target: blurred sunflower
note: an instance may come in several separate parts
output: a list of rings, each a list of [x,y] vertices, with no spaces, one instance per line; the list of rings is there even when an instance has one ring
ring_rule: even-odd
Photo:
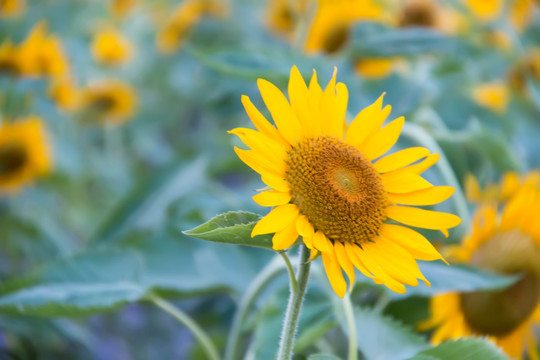
[[[475,102],[480,105],[487,108],[496,113],[501,114],[505,112],[508,106],[510,94],[509,91],[508,86],[504,83],[500,81],[494,81],[496,82],[485,83],[477,86],[472,89],[472,97]]]
[[[37,177],[45,174],[50,170],[51,164],[51,157],[48,143],[42,122],[40,118],[36,116],[31,116],[24,119],[20,119],[11,124],[9,123],[0,124],[0,194],[12,194]]]
[[[317,9],[313,20],[309,27],[304,49],[308,52],[318,52],[333,53],[341,49],[347,41],[349,37],[349,31],[352,25],[363,20],[380,21],[389,20],[382,7],[374,0],[319,0]]]
[[[29,35],[19,48],[19,55],[20,67],[24,75],[33,76],[58,76],[65,75],[68,71],[69,66],[68,61],[63,51],[60,40],[55,35],[47,35],[46,31],[47,27],[45,22],[40,22],[34,26]]]
[[[422,147],[409,148],[381,158],[397,141],[405,119],[401,117],[380,128],[392,109],[389,105],[382,108],[383,96],[359,113],[351,124],[346,128],[345,120],[348,97],[347,87],[342,83],[336,84],[336,71],[324,92],[318,83],[315,71],[308,88],[296,67],[292,67],[289,84],[290,103],[277,87],[262,78],[258,80],[259,91],[277,127],[272,126],[255,107],[247,96],[242,96],[242,102],[257,131],[240,127],[230,131],[241,139],[251,150],[234,149],[240,159],[261,175],[263,182],[271,188],[253,197],[258,205],[275,207],[253,227],[252,236],[273,233],[273,248],[278,251],[292,246],[300,234],[306,246],[311,249],[312,259],[321,253],[326,273],[335,292],[343,298],[347,287],[342,270],[347,274],[351,287],[355,278],[354,266],[365,275],[397,292],[406,292],[403,284],[418,285],[418,278],[429,284],[421,273],[415,260],[436,260],[442,258],[429,241],[416,231],[388,220],[415,227],[440,230],[447,234],[447,229],[458,225],[461,221],[457,216],[403,205],[429,205],[439,203],[450,197],[455,189],[448,186],[433,186],[419,175],[436,162],[439,156]]]
[[[110,3],[111,12],[116,16],[121,17],[125,16],[132,10],[135,5],[137,1],[138,0],[111,0]]]
[[[534,0],[514,0],[510,2],[510,9],[509,20],[512,25],[521,33],[534,18],[534,14],[535,6]]]
[[[521,177],[515,172],[506,172],[501,179],[500,184],[494,183],[489,183],[484,186],[482,190],[478,181],[474,175],[468,174],[465,179],[464,185],[468,202],[476,203],[485,202],[505,202],[517,192],[521,186],[536,182],[536,177],[540,177],[540,173],[532,172],[526,177]]]
[[[70,111],[74,110],[78,107],[79,103],[79,91],[76,86],[73,80],[70,76],[66,76],[62,77],[57,77],[53,78],[49,86],[48,94],[52,100],[54,100],[58,107],[62,110],[66,111]]]
[[[120,65],[130,60],[133,54],[133,48],[130,42],[114,29],[105,29],[96,34],[93,40],[91,48],[92,54],[97,63],[114,66],[115,65]]]
[[[449,35],[454,35],[465,32],[468,26],[463,16],[458,12],[452,8],[441,4],[436,0],[408,0],[395,5],[396,13],[394,23],[400,27],[424,27],[431,28]]]
[[[480,21],[485,22],[493,21],[498,18],[501,13],[504,4],[503,0],[463,0],[464,4],[472,15]]]
[[[9,75],[16,75],[20,74],[21,70],[21,66],[19,58],[19,53],[17,47],[8,40],[0,45],[0,75],[4,74]]]
[[[134,114],[137,100],[134,89],[129,84],[116,80],[107,79],[103,81],[94,83],[81,90],[80,97],[80,107],[84,114],[84,120],[88,122],[97,122],[113,124],[119,124],[125,122]]]
[[[464,293],[450,293],[434,297],[431,302],[431,318],[420,325],[421,329],[436,328],[432,340],[435,344],[445,340],[465,336],[475,335],[487,337],[496,343],[513,359],[522,359],[523,349],[528,349],[530,359],[538,359],[532,325],[540,321],[540,229],[537,210],[540,206],[540,183],[536,175],[536,181],[527,181],[507,203],[498,215],[495,203],[482,206],[474,215],[471,233],[463,239],[463,243],[450,249],[449,256],[457,262],[470,264],[479,268],[510,275],[521,274],[520,280],[504,290],[479,291]]]
[[[527,94],[528,90],[527,82],[529,79],[540,83],[540,48],[533,48],[515,63],[509,70],[508,77],[509,85],[520,94]]]
[[[288,39],[291,38],[297,26],[299,19],[305,12],[306,6],[307,6],[306,1],[300,0],[296,1],[282,0],[269,0],[267,4],[266,19],[267,24],[271,31]]]
[[[0,17],[15,17],[21,15],[24,11],[26,7],[26,4],[24,0],[0,0]]]
[[[163,26],[159,29],[156,40],[158,50],[163,53],[171,53],[179,49],[186,35],[204,16],[209,15],[220,17],[224,15],[227,10],[224,2],[217,0],[186,0],[179,5],[174,11],[172,15],[165,21]]]

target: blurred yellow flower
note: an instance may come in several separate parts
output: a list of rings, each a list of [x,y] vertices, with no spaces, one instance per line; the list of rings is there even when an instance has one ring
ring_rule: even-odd
[[[510,3],[510,13],[509,18],[510,22],[518,31],[522,32],[526,27],[534,18],[534,13],[535,7],[534,0],[512,0]]]
[[[156,40],[158,50],[163,53],[172,53],[180,48],[185,37],[189,31],[193,27],[201,20],[203,16],[210,15],[217,17],[223,17],[227,10],[225,3],[219,0],[186,0],[179,5],[173,12],[173,13],[165,22],[163,26],[159,29]]]
[[[361,59],[356,62],[355,67],[356,71],[363,77],[369,79],[378,79],[383,78],[391,74],[394,69],[396,59],[390,58],[369,58],[367,59]]]
[[[94,83],[81,90],[80,96],[81,106],[81,110],[85,112],[85,120],[92,122],[98,122],[112,124],[119,124],[125,122],[134,114],[137,101],[134,89],[127,83],[117,80],[106,79],[106,80]]]
[[[96,34],[93,40],[91,48],[92,54],[96,62],[106,65],[119,65],[131,60],[133,53],[133,48],[130,42],[117,31],[113,29],[105,29]]]
[[[0,18],[5,17],[15,17],[20,15],[24,12],[26,5],[26,4],[25,0],[0,0]]]
[[[420,325],[421,329],[436,328],[431,339],[436,344],[445,340],[474,335],[487,337],[499,346],[513,359],[523,359],[523,352],[527,349],[531,359],[537,359],[536,346],[533,325],[540,322],[540,233],[538,209],[540,208],[540,190],[538,181],[536,185],[528,184],[522,186],[506,204],[499,214],[496,204],[484,205],[475,213],[470,234],[462,240],[462,244],[449,249],[449,257],[460,263],[467,263],[480,268],[508,275],[521,274],[520,280],[506,289],[479,291],[464,293],[450,293],[434,297],[431,301],[431,318]]]
[[[349,37],[349,31],[352,25],[363,20],[380,21],[387,21],[388,17],[381,6],[379,6],[375,0],[319,0],[317,9],[313,20],[309,27],[304,49],[308,52],[318,52],[333,53],[339,50],[347,41]]]
[[[80,102],[80,96],[79,91],[76,86],[73,80],[70,76],[65,76],[61,77],[57,77],[53,78],[49,86],[48,94],[55,102],[60,109],[66,111],[71,111],[76,110]]]
[[[288,39],[290,39],[296,29],[300,16],[304,15],[306,5],[306,1],[300,0],[293,1],[287,0],[269,0],[268,3],[266,13],[267,24],[271,31],[278,35],[282,36]]]
[[[473,98],[476,103],[489,109],[495,112],[500,114],[506,112],[510,97],[509,90],[506,84],[502,82],[492,82],[479,85],[473,88],[472,91]]]
[[[13,123],[8,123],[0,124],[0,194],[12,194],[20,189],[24,185],[28,184],[37,177],[46,174],[51,169],[51,156],[48,142],[42,122],[40,118],[36,116],[30,116],[24,119],[19,119]]]
[[[454,35],[465,32],[468,27],[465,17],[457,11],[450,7],[441,5],[437,0],[408,0],[404,3],[396,4],[398,10],[395,22],[397,26],[404,27],[426,27],[435,29],[445,34]]]
[[[528,186],[540,186],[540,172],[536,171],[532,171],[526,176],[520,176],[515,172],[506,172],[502,177],[500,183],[488,183],[483,186],[483,189],[474,175],[468,173],[465,179],[464,184],[467,200],[474,203],[493,202],[504,202],[511,198],[521,187]]]
[[[137,1],[138,0],[110,0],[110,3],[111,11],[115,16],[122,17],[127,15],[132,9],[135,5]]]
[[[483,22],[489,22],[494,20],[498,18],[501,13],[503,6],[503,0],[463,0],[465,5],[474,17]]]
[[[0,45],[0,75],[4,74],[11,75],[19,75],[21,72],[21,63],[19,59],[19,51],[9,40]]]
[[[417,266],[416,260],[436,260],[442,258],[428,240],[407,226],[439,230],[447,235],[447,229],[457,226],[461,220],[455,215],[414,207],[440,203],[451,196],[455,189],[448,186],[434,186],[419,175],[438,161],[439,156],[422,147],[409,148],[384,156],[397,141],[405,120],[402,116],[381,127],[391,110],[390,106],[382,106],[384,94],[357,115],[349,127],[345,128],[345,117],[348,100],[348,89],[343,83],[336,83],[336,71],[324,91],[320,86],[315,71],[308,88],[297,68],[292,67],[289,83],[289,101],[276,86],[263,79],[258,80],[259,90],[276,126],[269,123],[245,95],[241,99],[248,115],[257,129],[237,128],[229,132],[239,137],[250,150],[234,149],[239,158],[259,174],[269,189],[254,196],[255,203],[274,208],[254,226],[252,236],[274,233],[272,240],[274,250],[282,250],[291,247],[301,235],[304,243],[311,251],[312,259],[320,253],[329,282],[337,295],[343,297],[347,288],[342,270],[346,273],[352,288],[355,278],[355,267],[366,276],[396,292],[402,293],[406,291],[404,284],[416,286],[419,279],[429,284]]]
[[[46,25],[44,21],[36,24],[24,42],[19,46],[19,58],[22,74],[30,76],[58,76],[67,74],[69,68],[68,61],[63,51],[60,40],[55,35],[46,35]]]

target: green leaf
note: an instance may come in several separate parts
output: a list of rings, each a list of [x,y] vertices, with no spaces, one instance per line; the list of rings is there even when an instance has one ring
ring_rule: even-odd
[[[453,341],[448,341],[430,349],[422,351],[417,355],[408,359],[409,360],[475,360],[479,359],[486,360],[509,360],[509,358],[505,355],[491,342],[478,338],[466,338]]]
[[[501,275],[467,266],[462,264],[449,266],[439,261],[434,262],[419,262],[420,269],[426,278],[432,285],[428,286],[419,281],[419,285],[414,287],[407,287],[407,293],[403,294],[391,293],[392,298],[402,298],[415,295],[430,296],[444,292],[465,292],[478,290],[497,289],[505,288],[516,282],[520,277],[519,275],[513,276]]]
[[[203,224],[193,229],[182,232],[192,237],[204,240],[221,243],[239,245],[244,245],[272,249],[272,235],[261,235],[251,238],[251,232],[256,223],[261,219],[260,215],[248,212],[238,211],[233,211],[215,217]]]
[[[458,49],[458,42],[454,39],[448,37],[438,32],[424,28],[411,28],[389,29],[380,28],[377,32],[368,25],[358,26],[353,30],[352,41],[348,50],[348,55],[355,59],[373,57],[386,57],[402,55],[415,55],[429,53],[455,53]]]
[[[331,354],[326,354],[320,353],[322,354],[314,354],[309,356],[308,359],[309,360],[341,360],[341,358]]]
[[[402,360],[419,352],[429,346],[424,338],[418,334],[411,328],[407,327],[391,318],[369,309],[360,308],[356,307],[354,313],[357,335],[357,340],[358,348],[364,355],[366,359]],[[344,319],[341,320],[342,327],[347,333],[347,327]]]
[[[62,260],[40,270],[15,283],[24,287],[19,287],[8,284],[2,287],[2,292],[10,291],[0,298],[0,312],[14,314],[49,316],[66,316],[85,315],[118,307],[124,304],[138,300],[145,294],[145,290],[138,281],[141,273],[141,264],[135,253],[119,249],[117,250],[99,250],[89,253]]]

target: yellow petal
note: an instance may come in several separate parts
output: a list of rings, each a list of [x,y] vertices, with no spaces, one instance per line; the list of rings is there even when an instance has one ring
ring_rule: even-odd
[[[271,207],[286,204],[290,201],[291,197],[290,193],[286,192],[282,192],[274,190],[269,190],[260,193],[252,197],[253,199],[258,205]]]
[[[474,175],[470,173],[469,173],[465,176],[464,185],[467,200],[468,200],[472,202],[480,201],[482,197],[482,192],[479,184],[478,181]]]
[[[363,246],[363,250],[357,247],[355,252],[356,254],[378,281],[378,283],[382,283],[393,291],[399,293],[405,293],[406,289],[404,285],[392,277],[387,274],[384,270],[377,262],[371,251],[371,247],[367,244],[365,244],[369,246]]]
[[[313,137],[321,135],[320,124],[319,124],[313,120],[312,111],[309,102],[309,96],[308,89],[304,80],[297,67],[293,66],[291,70],[288,91],[291,105],[295,112],[303,130],[307,137]]]
[[[257,83],[264,102],[271,114],[275,124],[283,136],[291,145],[295,145],[298,141],[302,139],[303,133],[299,122],[288,101],[281,91],[273,84],[263,79],[258,79]]]
[[[381,127],[391,110],[390,105],[381,110],[384,94],[384,92],[375,102],[359,112],[349,127],[346,134],[346,142],[354,146],[358,146],[363,143],[366,138]]]
[[[280,163],[284,163],[281,161],[271,161],[259,153],[253,150],[245,150],[234,147],[234,151],[240,159],[258,173],[262,175],[266,173],[271,173],[278,176],[284,177],[284,169]]]
[[[255,130],[244,128],[236,128],[228,132],[235,135],[236,135],[243,141],[245,145],[249,147],[253,150],[253,154],[259,154],[259,156],[264,158],[265,162],[274,164],[272,168],[279,169],[279,174],[284,174],[286,169],[285,159],[287,158],[287,153],[284,146],[272,140],[265,135]]]
[[[404,116],[394,120],[384,127],[376,132],[365,140],[362,144],[358,146],[361,152],[370,160],[376,159],[386,153],[397,141],[399,137],[405,121]]]
[[[337,69],[335,66],[333,75],[322,96],[321,111],[325,121],[322,124],[322,130],[323,134],[333,136],[340,139],[343,139],[343,132],[345,121],[345,115],[348,98],[348,92],[346,87],[343,83],[339,87],[339,94],[336,93],[336,79]]]
[[[346,242],[344,245],[349,257],[353,264],[360,272],[367,277],[372,278],[373,278],[373,276],[362,262],[360,258],[357,256],[356,251],[358,250],[354,249],[359,247],[357,245]]]
[[[430,153],[428,149],[421,147],[413,147],[401,150],[394,153],[386,156],[378,160],[373,164],[379,173],[383,173],[401,168],[411,164],[429,155]]]
[[[440,156],[439,154],[431,154],[423,160],[415,164],[387,173],[388,174],[392,173],[393,174],[397,174],[401,173],[412,172],[417,174],[421,174],[422,173],[433,165],[439,160]]]
[[[296,221],[299,211],[297,206],[293,204],[286,204],[274,208],[254,226],[251,235],[253,237],[258,235],[271,233],[276,232],[282,230],[290,224]]]
[[[455,190],[452,186],[437,186],[424,189],[406,193],[398,194],[389,193],[388,196],[389,199],[392,203],[408,205],[415,205],[419,206],[437,204],[442,202],[449,198],[453,194]]]
[[[412,173],[398,173],[390,172],[381,175],[383,185],[386,192],[399,194],[412,192],[429,188],[433,187],[433,185],[419,175]]]
[[[321,107],[323,92],[317,80],[317,74],[314,69],[308,90],[308,98],[309,106],[311,110],[312,120],[313,125],[312,126],[317,135],[322,135],[323,133],[324,124],[327,119],[325,119],[323,113],[322,115]]]
[[[297,230],[300,235],[304,237],[309,237],[307,238],[312,239],[315,233],[312,225],[309,221],[305,215],[300,214],[297,219],[296,226],[297,226]]]
[[[276,190],[283,192],[289,192],[290,188],[288,184],[283,178],[283,176],[274,174],[275,173],[267,172],[263,172],[265,173],[261,173],[261,178],[264,183],[268,186]]]
[[[275,233],[272,239],[273,245],[273,250],[282,250],[287,248],[294,244],[297,239],[299,234],[296,230],[296,221],[293,221],[282,230]]]
[[[248,96],[242,94],[241,101],[249,117],[256,128],[262,133],[273,139],[278,142],[285,143],[286,142],[274,126],[271,125],[267,120],[252,103]]]
[[[317,231],[314,236],[313,239],[314,247],[322,253],[325,253],[333,251],[333,245],[321,231]]]
[[[332,247],[331,251],[326,252],[322,252],[323,264],[328,278],[333,289],[337,295],[343,298],[346,292],[347,285],[344,279],[342,271]]]
[[[392,219],[407,225],[422,228],[435,230],[453,228],[461,223],[461,219],[455,215],[447,213],[432,211],[413,207],[397,206],[391,206],[387,208],[387,216]]]
[[[425,237],[419,233],[409,228],[398,225],[388,224],[384,224],[379,231],[380,235],[400,245],[404,248],[416,259],[429,261],[441,259],[446,262],[441,255]]]
[[[350,258],[347,253],[345,248],[343,244],[338,241],[334,243],[334,248],[335,252],[338,262],[347,275],[349,279],[349,290],[351,290],[354,284],[355,278],[355,274],[353,265]]]

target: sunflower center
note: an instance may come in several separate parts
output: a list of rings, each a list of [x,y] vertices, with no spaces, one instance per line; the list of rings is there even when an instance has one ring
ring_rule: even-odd
[[[115,100],[110,96],[106,95],[100,95],[102,96],[98,96],[92,101],[91,106],[92,110],[99,112],[106,112],[113,108],[115,104]]]
[[[478,248],[472,256],[471,263],[479,267],[505,274],[521,274],[522,278],[510,287],[502,290],[482,291],[461,294],[461,306],[468,324],[472,329],[486,335],[502,336],[510,333],[530,317],[540,299],[540,265],[538,261],[540,257],[540,249],[531,237],[518,230],[499,233]]]
[[[400,19],[400,26],[405,27],[418,26],[429,27],[433,27],[436,22],[436,18],[434,6],[431,2],[427,2],[422,0],[414,0],[407,3],[402,10],[402,13]]]
[[[20,144],[8,142],[0,145],[0,176],[5,176],[10,174],[19,170],[23,167],[27,160],[27,154],[23,146],[20,145]]]
[[[322,231],[330,240],[361,244],[373,239],[377,234],[386,216],[387,201],[381,179],[378,173],[369,161],[356,148],[328,135],[316,138],[305,139],[289,151],[285,179],[291,187],[292,201],[309,220],[316,230]]]
[[[326,53],[330,54],[335,52],[339,50],[345,43],[349,37],[349,32],[348,27],[344,24],[340,24],[331,28],[325,36],[323,40],[322,47]]]

